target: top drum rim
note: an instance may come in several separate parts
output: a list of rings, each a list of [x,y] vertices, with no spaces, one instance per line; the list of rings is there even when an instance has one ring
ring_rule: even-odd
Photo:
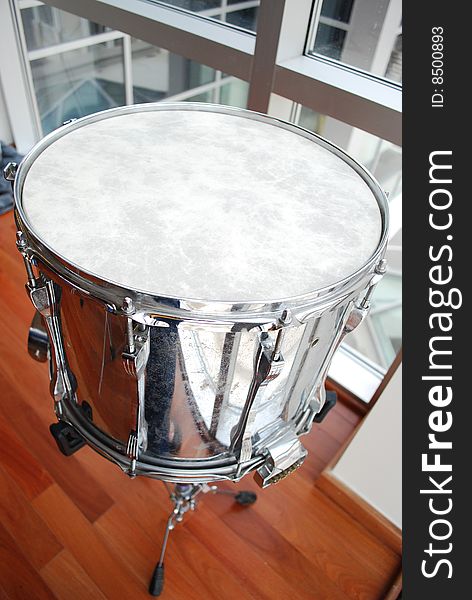
[[[249,110],[212,104],[198,103],[161,103],[137,104],[114,108],[89,115],[67,123],[46,136],[32,148],[20,164],[14,181],[15,215],[18,227],[26,237],[30,254],[79,291],[105,303],[112,312],[119,312],[125,298],[132,298],[133,310],[143,316],[149,315],[153,320],[156,311],[165,316],[187,319],[192,317],[216,319],[220,322],[253,321],[267,322],[273,319],[273,314],[288,308],[294,314],[326,305],[358,288],[383,257],[387,245],[389,217],[387,197],[375,178],[359,163],[338,147],[315,133],[282,120]],[[55,251],[36,234],[23,209],[22,196],[23,186],[30,168],[39,155],[54,142],[68,133],[83,126],[115,116],[155,110],[174,110],[214,112],[239,116],[274,125],[313,141],[342,159],[363,179],[375,198],[381,215],[381,235],[377,247],[367,262],[350,275],[328,286],[301,295],[266,301],[254,301],[236,302],[154,295],[142,290],[129,288],[83,269]]]

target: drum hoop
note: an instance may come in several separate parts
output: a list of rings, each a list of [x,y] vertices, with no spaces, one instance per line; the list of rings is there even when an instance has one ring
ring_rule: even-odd
[[[150,319],[157,313],[170,318],[207,320],[221,325],[238,322],[260,323],[273,321],[274,314],[289,307],[294,315],[325,303],[330,299],[334,300],[349,293],[360,285],[384,256],[388,239],[389,214],[387,197],[374,177],[358,162],[337,146],[311,131],[277,118],[245,109],[202,103],[169,103],[159,102],[113,108],[80,118],[54,130],[34,146],[20,164],[14,184],[15,216],[18,228],[24,233],[33,256],[80,292],[104,302],[111,311],[119,313],[124,297],[130,297],[143,320]],[[36,234],[25,213],[22,201],[22,190],[29,169],[40,154],[55,141],[70,132],[92,123],[116,116],[158,110],[178,110],[212,112],[243,117],[280,127],[317,143],[343,160],[362,178],[372,192],[380,210],[382,225],[382,233],[376,249],[365,264],[348,276],[327,286],[300,295],[265,301],[261,300],[238,302],[168,296],[158,296],[146,291],[126,287],[87,271],[63,257],[51,248]]]
[[[136,465],[136,474],[149,476],[170,481],[182,482],[185,478],[193,482],[208,482],[222,480],[235,480],[259,467],[264,461],[264,457],[259,455],[254,457],[244,465],[244,469],[240,469],[240,464],[234,456],[226,455],[209,458],[190,459],[186,458],[172,457],[168,459],[142,454],[139,458]],[[126,471],[130,465],[130,460],[126,457],[124,445],[113,438],[97,427],[75,408],[75,402],[66,397],[62,399],[63,413],[61,419],[72,425],[97,452]]]

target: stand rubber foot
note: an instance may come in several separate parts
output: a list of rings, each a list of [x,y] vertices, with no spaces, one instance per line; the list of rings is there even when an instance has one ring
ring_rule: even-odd
[[[257,497],[256,493],[249,491],[239,491],[235,496],[235,501],[239,504],[243,506],[247,506],[251,505],[255,503],[257,499]]]
[[[155,596],[155,597],[160,596],[163,590],[164,582],[164,564],[160,565],[158,564],[154,570],[148,590],[150,595]]]

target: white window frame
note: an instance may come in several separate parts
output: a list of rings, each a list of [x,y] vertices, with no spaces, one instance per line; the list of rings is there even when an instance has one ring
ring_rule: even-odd
[[[321,57],[307,55],[308,28],[312,12],[320,4],[318,0],[284,0],[260,0],[257,34],[229,26],[225,22],[204,18],[213,14],[211,10],[197,14],[146,0],[42,0],[47,4],[122,32],[124,43],[129,45],[131,36],[213,68],[217,71],[249,82],[248,108],[268,112],[271,94],[275,94],[401,146],[401,86],[361,72],[349,66]],[[29,58],[43,56],[47,49],[27,53],[21,29],[18,2],[24,7],[39,5],[35,0],[3,0],[0,4],[0,50],[5,47],[10,60],[0,62],[0,75],[14,139],[20,150],[28,148],[40,138],[39,119],[29,66]],[[342,378],[336,377],[343,386],[345,380],[354,382],[353,394],[368,402],[376,384],[381,382],[383,371],[367,365],[365,371],[370,377],[368,385],[356,387],[355,381],[359,381],[359,359],[349,360],[351,352],[341,350]],[[128,60],[125,53],[125,70],[129,70],[126,86],[127,102],[132,96],[128,45]],[[63,45],[73,48],[88,41],[80,40]],[[228,5],[227,10],[237,10],[240,5]],[[93,36],[89,43],[96,43],[99,36]],[[188,97],[184,92],[175,99]],[[191,97],[200,91],[190,90]],[[224,84],[230,79],[218,80]]]

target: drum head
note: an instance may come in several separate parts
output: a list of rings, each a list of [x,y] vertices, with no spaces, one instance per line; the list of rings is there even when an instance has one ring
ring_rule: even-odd
[[[203,105],[158,105],[127,107],[84,118],[51,134],[25,163],[18,203],[23,220],[42,244],[67,263],[106,282],[164,297],[234,302],[273,301],[296,297],[333,285],[358,271],[373,257],[385,235],[385,222],[379,207],[379,190],[366,173],[331,145],[301,129],[248,111]]]

